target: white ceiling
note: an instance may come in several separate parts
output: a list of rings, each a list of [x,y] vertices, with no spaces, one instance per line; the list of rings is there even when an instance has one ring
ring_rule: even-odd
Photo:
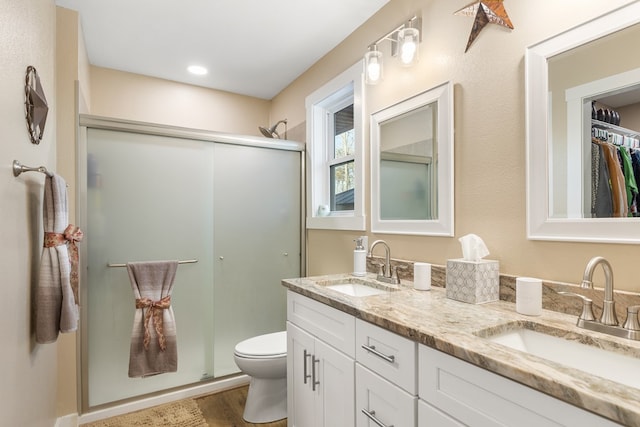
[[[89,58],[92,65],[152,76],[267,99],[271,99],[385,5],[390,0],[56,0],[56,5],[79,11]],[[204,76],[192,76],[185,69],[191,64],[204,66],[210,71]]]

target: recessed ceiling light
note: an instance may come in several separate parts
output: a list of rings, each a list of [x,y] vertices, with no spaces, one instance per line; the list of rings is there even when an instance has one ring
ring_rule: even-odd
[[[208,70],[204,67],[196,65],[192,65],[187,68],[187,70],[191,73],[197,75],[204,75],[208,73]]]

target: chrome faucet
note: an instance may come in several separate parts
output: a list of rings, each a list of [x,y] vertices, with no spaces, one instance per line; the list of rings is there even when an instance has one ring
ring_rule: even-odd
[[[613,271],[611,265],[605,258],[599,256],[591,259],[586,266],[580,288],[593,289],[592,277],[595,269],[598,265],[602,265],[605,276],[605,291],[602,311],[600,320],[596,320],[592,310],[592,300],[582,295],[571,292],[559,292],[559,294],[580,297],[583,301],[583,306],[582,313],[578,316],[577,326],[583,328],[612,335],[623,338],[635,340],[640,340],[640,324],[638,320],[638,313],[640,310],[640,306],[633,306],[627,307],[627,318],[622,326],[619,325],[615,309],[613,275]]]
[[[383,245],[385,249],[385,263],[381,267],[376,280],[382,281],[387,283],[398,284],[400,283],[396,270],[394,270],[392,275],[392,271],[390,259],[390,249],[387,243],[383,240],[375,240],[372,244],[369,250],[368,256],[371,257],[373,253],[374,248],[379,244]]]

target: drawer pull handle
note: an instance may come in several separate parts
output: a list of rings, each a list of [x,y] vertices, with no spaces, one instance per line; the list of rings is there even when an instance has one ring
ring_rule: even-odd
[[[380,427],[393,427],[393,425],[388,426],[382,422],[376,417],[375,416],[375,411],[368,411],[365,409],[361,409],[362,413],[365,415],[372,421]]]
[[[390,363],[394,363],[395,360],[395,356],[393,355],[388,356],[376,350],[375,346],[372,346],[362,345],[362,348],[371,353],[381,358]]]
[[[320,384],[320,382],[316,380],[316,362],[319,366],[320,360],[320,359],[315,358],[315,355],[312,355],[312,391],[316,391],[316,386]]]
[[[311,375],[307,373],[308,369],[307,360],[311,355],[310,352],[309,354],[305,348],[303,356],[304,357],[303,370],[303,376],[304,384],[308,384],[307,383],[308,378],[311,378]]]

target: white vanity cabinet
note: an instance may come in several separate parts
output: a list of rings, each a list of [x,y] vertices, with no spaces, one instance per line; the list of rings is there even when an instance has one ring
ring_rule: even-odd
[[[355,317],[298,294],[288,291],[287,296],[287,361],[288,427],[330,427],[355,425],[354,393],[355,375],[354,347],[355,335]]]
[[[523,385],[426,346],[418,345],[419,382],[418,427],[452,427],[467,426],[492,427],[503,426],[536,427],[576,425],[587,427],[619,426],[616,423]]]
[[[374,426],[415,427],[417,418],[417,346],[416,342],[369,323],[356,319],[356,427],[369,427]]]

